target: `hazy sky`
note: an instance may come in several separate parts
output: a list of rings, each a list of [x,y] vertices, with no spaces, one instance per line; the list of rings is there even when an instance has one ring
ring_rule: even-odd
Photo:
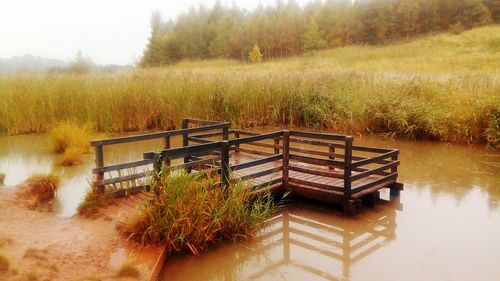
[[[156,10],[160,11],[164,19],[169,18],[174,18],[180,13],[186,11],[189,7],[201,4],[212,6],[216,0],[178,0],[174,1],[162,0],[0,0],[0,58],[5,58],[29,54],[46,57],[70,60],[74,58],[78,50],[91,57],[93,61],[99,64],[128,64],[140,57],[146,45],[150,32],[150,19],[152,12]],[[234,2],[240,7],[250,10],[254,8],[260,3],[256,0],[226,0],[221,2],[228,5]],[[298,3],[304,3],[309,0],[297,0]],[[262,3],[275,2],[262,0]]]

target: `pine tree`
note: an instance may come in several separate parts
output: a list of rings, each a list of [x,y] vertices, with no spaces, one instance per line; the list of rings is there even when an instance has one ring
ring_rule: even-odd
[[[312,17],[309,22],[306,28],[306,30],[303,37],[303,48],[305,52],[307,52],[322,49],[326,47],[326,42],[322,37],[319,30],[319,26],[315,18],[313,17]]]
[[[253,63],[261,62],[263,56],[258,45],[256,44],[254,44],[248,54],[248,60]]]

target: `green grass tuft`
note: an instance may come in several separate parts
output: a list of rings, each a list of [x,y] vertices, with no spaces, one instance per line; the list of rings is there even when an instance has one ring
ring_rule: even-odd
[[[275,208],[268,195],[254,199],[246,182],[240,182],[233,184],[225,190],[220,187],[219,176],[206,171],[193,173],[187,173],[183,171],[174,175],[163,176],[152,189],[150,199],[145,201],[142,213],[136,218],[124,227],[125,231],[133,239],[143,244],[158,243],[166,244],[168,249],[175,252],[187,251],[196,254],[210,246],[225,240],[234,240],[253,235],[263,221],[273,212]]]

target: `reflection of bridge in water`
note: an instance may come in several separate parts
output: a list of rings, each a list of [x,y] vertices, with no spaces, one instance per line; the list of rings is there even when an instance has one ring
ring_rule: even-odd
[[[198,278],[205,280],[349,280],[352,267],[388,242],[396,238],[396,205],[402,206],[395,201],[381,203],[379,211],[367,212],[357,219],[347,219],[333,215],[330,208],[301,206],[295,209],[285,209],[279,214],[267,221],[265,226],[258,234],[257,241],[246,243],[244,247],[235,245],[226,246],[198,257],[173,258],[166,266],[166,274],[171,277],[163,280],[194,280]]]
[[[263,245],[254,252],[263,252],[274,245],[282,245],[282,257],[249,276],[250,279],[258,279],[270,271],[277,270],[283,266],[292,266],[309,275],[314,275],[323,279],[336,280],[349,279],[351,266],[380,248],[383,243],[395,239],[395,222],[396,214],[395,209],[371,218],[363,222],[361,227],[353,227],[353,221],[336,219],[335,223],[327,222],[322,218],[320,222],[316,217],[308,216],[307,212],[285,212],[269,220],[267,229],[259,237]],[[332,272],[332,260],[341,266],[341,273]],[[327,270],[323,269],[321,259],[331,264]],[[304,255],[303,251],[311,253]],[[304,261],[304,257],[310,259]]]

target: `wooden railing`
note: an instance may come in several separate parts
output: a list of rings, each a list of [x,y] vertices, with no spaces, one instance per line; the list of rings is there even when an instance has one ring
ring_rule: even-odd
[[[247,169],[245,173],[239,173],[238,179],[251,180],[259,178],[259,182],[253,184],[254,191],[265,187],[274,186],[294,189],[298,187],[308,187],[329,192],[338,198],[346,209],[352,208],[355,200],[372,193],[381,188],[391,186],[391,194],[395,195],[403,186],[396,183],[399,150],[378,148],[353,145],[353,137],[346,135],[285,130],[262,134],[241,130],[230,130],[230,123],[189,119],[183,119],[182,129],[157,133],[93,141],[92,145],[96,148],[96,168],[92,171],[96,175],[94,184],[103,192],[106,185],[137,179],[146,176],[145,172],[112,178],[104,179],[104,172],[114,171],[122,169],[153,164],[154,169],[160,171],[163,164],[170,170],[183,169],[189,170],[211,168],[221,173],[221,183],[224,188],[230,185],[232,174]],[[103,146],[145,140],[163,137],[164,145],[160,152],[145,152],[142,160],[104,166],[104,158]],[[243,163],[231,161],[236,152],[255,156],[250,160]],[[182,136],[182,147],[170,148],[171,136]],[[180,164],[172,165],[176,159],[181,159]],[[263,176],[273,176],[268,180],[262,181]],[[270,163],[274,165],[263,166]]]
[[[230,123],[226,122],[205,121],[192,119],[183,119],[183,129],[159,132],[155,133],[136,135],[98,140],[91,141],[91,146],[95,147],[95,161],[96,167],[91,171],[94,175],[94,180],[93,184],[101,193],[105,192],[105,186],[138,179],[145,177],[149,173],[143,172],[105,179],[105,173],[144,166],[153,164],[153,159],[144,159],[118,164],[104,165],[104,158],[105,154],[104,147],[111,145],[136,142],[157,139],[164,139],[163,148],[169,150],[171,143],[171,138],[175,136],[183,136],[184,138],[191,133],[199,133],[216,130],[227,131],[229,130]],[[190,122],[202,125],[193,129],[187,126]],[[145,187],[145,185],[136,186],[136,189],[140,189]],[[170,165],[168,161],[165,164]]]

